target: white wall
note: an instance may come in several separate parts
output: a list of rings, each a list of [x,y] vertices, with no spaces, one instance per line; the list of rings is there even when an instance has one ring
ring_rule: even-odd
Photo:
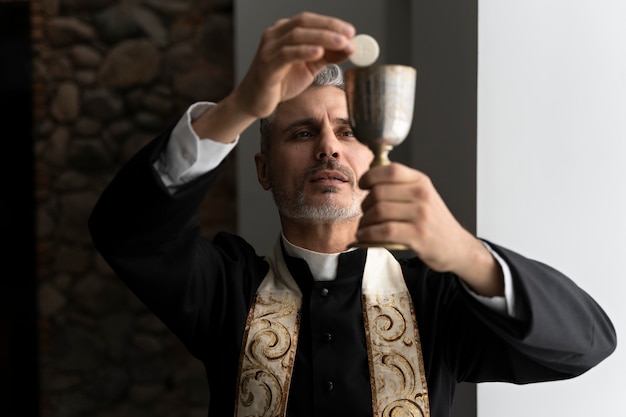
[[[478,111],[478,169],[477,228],[478,234],[561,269],[602,304],[616,325],[618,336],[626,334],[626,284],[624,262],[626,258],[626,26],[626,3],[622,0],[527,0],[523,1],[479,0]],[[478,388],[478,413],[480,417],[626,416],[623,400],[625,394],[626,348],[619,346],[615,354],[586,374],[573,380],[525,386],[501,384],[480,384]]]

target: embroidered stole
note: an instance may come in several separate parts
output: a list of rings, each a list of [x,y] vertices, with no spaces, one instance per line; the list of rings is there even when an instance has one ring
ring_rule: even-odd
[[[429,403],[418,329],[411,298],[406,286],[399,263],[386,249],[368,248],[362,284],[362,304],[369,366],[373,413],[374,417],[429,417]],[[248,315],[240,357],[239,374],[235,411],[235,417],[286,417],[287,404],[298,339],[302,293],[286,266],[279,241],[267,259],[270,265],[269,271],[258,289]]]

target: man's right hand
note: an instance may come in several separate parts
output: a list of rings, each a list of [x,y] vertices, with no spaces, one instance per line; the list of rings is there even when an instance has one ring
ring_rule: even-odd
[[[272,113],[279,103],[294,97],[308,87],[318,72],[328,64],[344,61],[352,53],[354,48],[350,40],[355,34],[355,28],[348,23],[338,19],[311,13],[303,13],[289,19],[281,19],[264,32],[260,45],[248,71],[235,93],[240,96],[240,103],[250,115],[259,118],[265,117]]]
[[[257,51],[245,76],[235,90],[213,109],[194,122],[194,129],[200,137],[207,137],[224,142],[230,142],[257,119],[270,115],[280,103],[294,97],[306,89],[320,70],[330,63],[338,63],[346,60],[354,49],[351,39],[355,34],[355,28],[350,24],[337,18],[306,12],[287,19],[279,20],[264,32]]]

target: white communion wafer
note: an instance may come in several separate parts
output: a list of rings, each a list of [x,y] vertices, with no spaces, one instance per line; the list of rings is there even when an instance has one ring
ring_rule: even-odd
[[[356,50],[351,54],[349,58],[352,63],[357,66],[368,66],[374,63],[378,58],[380,50],[378,43],[372,36],[365,34],[357,34],[352,40]]]

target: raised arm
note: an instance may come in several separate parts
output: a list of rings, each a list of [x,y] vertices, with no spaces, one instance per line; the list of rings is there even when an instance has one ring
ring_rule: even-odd
[[[247,72],[239,85],[211,111],[195,121],[193,126],[200,137],[207,137],[226,143],[231,142],[251,124],[257,119],[270,115],[279,103],[294,97],[310,85],[317,73],[328,64],[344,61],[355,48],[350,40],[355,35],[355,29],[351,24],[335,18],[312,13],[301,13],[291,18],[279,20],[264,32],[257,51]]]

